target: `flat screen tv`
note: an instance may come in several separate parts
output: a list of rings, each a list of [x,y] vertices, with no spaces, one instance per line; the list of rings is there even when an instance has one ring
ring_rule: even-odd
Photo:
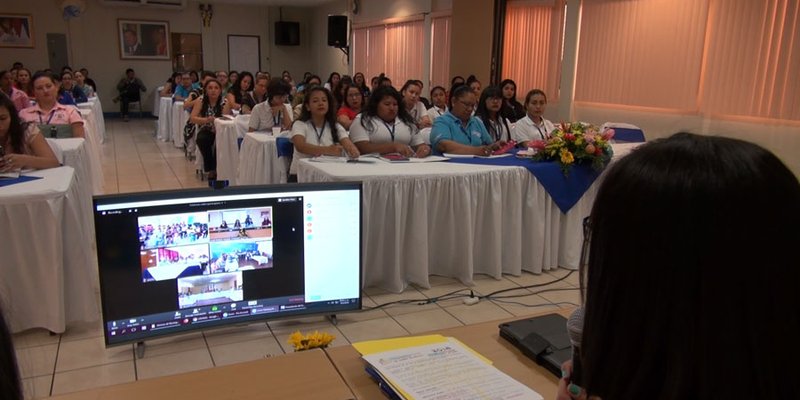
[[[267,319],[314,314],[324,315],[361,309],[361,183],[325,183],[312,184],[237,187],[218,190],[198,189],[101,196],[94,197],[93,209],[95,222],[105,344],[112,346],[195,330]]]
[[[300,45],[300,27],[299,22],[281,21],[275,21],[275,45],[294,46]]]

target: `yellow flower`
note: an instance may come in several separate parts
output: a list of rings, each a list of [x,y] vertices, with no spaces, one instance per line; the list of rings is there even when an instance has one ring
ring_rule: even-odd
[[[299,351],[328,346],[335,338],[334,336],[323,332],[316,331],[307,335],[303,335],[301,332],[297,331],[292,333],[287,341],[288,343],[293,345],[295,351]]]
[[[562,163],[566,165],[570,164],[574,162],[574,155],[565,148],[562,148],[560,152],[560,158]]]

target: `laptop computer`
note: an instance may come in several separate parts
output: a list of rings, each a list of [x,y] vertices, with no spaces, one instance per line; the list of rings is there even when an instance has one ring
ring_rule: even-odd
[[[559,314],[548,314],[542,316],[504,323],[499,325],[500,331],[500,336],[516,346],[527,356],[559,378],[561,377],[561,365],[572,358],[572,348],[566,326],[567,319]]]

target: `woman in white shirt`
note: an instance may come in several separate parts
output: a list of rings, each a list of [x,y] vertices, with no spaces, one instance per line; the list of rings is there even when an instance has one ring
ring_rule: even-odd
[[[341,75],[337,72],[332,72],[329,76],[329,78],[324,85],[324,89],[325,88],[332,92],[338,86],[339,82],[341,79]]]
[[[290,136],[296,151],[290,168],[290,180],[296,180],[297,166],[299,159],[320,155],[358,157],[360,153],[350,140],[347,133],[341,125],[336,122],[336,112],[334,108],[334,100],[330,91],[318,86],[309,88],[304,98],[302,114],[298,120],[293,123]]]
[[[509,121],[500,115],[503,102],[502,90],[496,86],[489,86],[484,89],[480,97],[478,105],[475,114],[483,123],[492,139],[496,142],[502,141],[507,142],[511,140],[511,125]]]
[[[435,119],[444,114],[448,111],[447,106],[447,97],[446,90],[440,86],[436,86],[431,89],[430,95],[431,97],[432,107],[427,110],[428,117],[432,124]]]
[[[380,86],[372,94],[365,109],[356,117],[351,126],[351,139],[362,153],[399,153],[407,157],[425,157],[431,154],[430,146],[424,143],[424,139],[420,136],[412,118],[402,104],[403,100],[400,94],[393,88],[389,86]]]
[[[526,96],[524,105],[527,115],[523,118],[517,121],[512,132],[512,138],[516,141],[523,147],[529,147],[530,141],[547,139],[552,131],[555,130],[555,125],[548,120],[543,118],[543,114],[546,108],[547,102],[546,94],[541,89],[532,89]]]
[[[427,111],[423,103],[419,100],[422,89],[417,80],[408,80],[403,86],[400,92],[402,96],[402,105],[411,117],[418,128],[430,127],[432,124],[431,119],[427,116]]]
[[[267,87],[267,96],[264,102],[256,104],[252,110],[248,129],[250,132],[257,131],[267,131],[274,127],[280,127],[282,131],[290,129],[293,116],[290,107],[287,107],[286,102],[291,90],[290,85],[280,78],[274,78],[269,83]]]

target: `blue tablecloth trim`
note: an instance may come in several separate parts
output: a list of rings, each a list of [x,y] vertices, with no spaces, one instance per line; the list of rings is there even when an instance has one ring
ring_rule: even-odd
[[[277,153],[278,157],[292,157],[294,150],[293,145],[290,139],[284,137],[276,138],[276,143]]]
[[[573,165],[567,177],[565,177],[559,165],[554,162],[539,162],[529,159],[523,159],[512,156],[500,158],[452,158],[450,162],[470,164],[506,166],[518,166],[526,168],[542,185],[562,212],[566,214],[580,199],[600,174],[589,165]]]
[[[641,129],[621,128],[613,128],[615,133],[613,139],[616,142],[646,142],[645,137],[643,132]]]
[[[42,179],[42,177],[28,176],[24,176],[22,175],[17,178],[4,178],[0,179],[0,187],[13,185],[16,184],[34,180],[38,179]]]

